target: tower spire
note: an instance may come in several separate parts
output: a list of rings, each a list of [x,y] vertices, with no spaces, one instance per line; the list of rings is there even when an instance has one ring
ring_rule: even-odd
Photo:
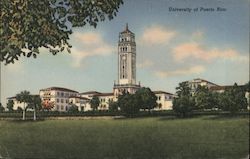
[[[126,29],[124,30],[128,31],[128,23],[126,23]]]

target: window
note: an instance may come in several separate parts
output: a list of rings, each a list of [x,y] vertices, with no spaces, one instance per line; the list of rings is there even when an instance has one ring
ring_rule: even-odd
[[[64,103],[64,99],[61,99],[61,103]]]
[[[56,110],[59,110],[59,105],[56,105]]]
[[[158,100],[161,100],[161,96],[158,96]]]
[[[61,97],[65,96],[64,95],[63,91],[62,93],[61,91]]]
[[[57,96],[61,95],[59,94],[61,93],[57,92]]]
[[[64,110],[64,106],[62,104],[61,106],[61,110]]]
[[[69,103],[69,101],[70,100],[66,99],[66,103]]]
[[[57,103],[61,102],[59,100],[59,99],[57,99]]]

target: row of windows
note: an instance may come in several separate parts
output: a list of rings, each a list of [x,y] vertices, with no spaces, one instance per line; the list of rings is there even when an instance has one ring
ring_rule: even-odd
[[[61,105],[56,105],[56,110],[61,111],[59,110],[64,110],[65,107],[66,111],[68,110],[68,106],[66,106],[64,107],[63,105],[59,106]]]
[[[67,93],[61,92],[57,92],[57,96],[63,97],[76,96],[76,94],[74,93]]]
[[[120,37],[120,42],[129,42],[131,39],[131,42],[134,42],[134,38],[126,37]]]
[[[126,52],[130,51],[129,47],[120,47],[120,52]],[[136,51],[135,47],[131,47],[132,52]]]
[[[106,99],[105,98],[101,98],[100,101],[101,102],[106,102]],[[112,99],[108,99],[108,102],[112,102],[114,100]]]
[[[63,102],[68,103],[69,103],[69,100],[67,99],[64,100],[64,99],[59,100],[61,99],[56,99],[56,102],[59,103],[65,103]]]
[[[171,100],[172,98],[172,96],[165,96],[165,100]],[[157,96],[157,100],[160,101],[161,100],[161,96]]]

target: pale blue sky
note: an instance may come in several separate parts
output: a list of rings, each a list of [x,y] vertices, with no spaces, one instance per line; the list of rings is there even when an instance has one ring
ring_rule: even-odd
[[[70,88],[80,92],[94,90],[104,92],[112,92],[113,83],[117,78],[117,44],[119,32],[124,30],[126,22],[129,24],[129,29],[135,33],[137,46],[137,81],[141,81],[141,85],[149,87],[153,90],[161,90],[174,93],[175,89],[179,82],[199,77],[221,85],[228,85],[236,82],[240,84],[246,83],[249,79],[249,0],[153,0],[124,0],[124,5],[122,5],[117,16],[111,21],[106,21],[98,25],[96,29],[88,26],[81,28],[77,28],[71,36],[71,43],[73,47],[71,54],[66,53],[60,53],[56,56],[51,55],[47,50],[41,49],[41,53],[37,59],[28,59],[24,58],[12,65],[2,66],[2,96],[1,100],[5,105],[5,99],[10,96],[13,96],[23,90],[27,90],[37,95],[40,89],[54,86]],[[168,7],[179,8],[218,8],[216,7],[226,8],[226,11],[218,12],[219,11],[207,12],[202,11],[187,13],[189,12],[170,12]]]

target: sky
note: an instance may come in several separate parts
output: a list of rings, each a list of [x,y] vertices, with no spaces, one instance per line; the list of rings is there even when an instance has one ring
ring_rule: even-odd
[[[71,54],[64,52],[54,56],[42,47],[40,50],[40,54],[37,59],[23,57],[14,64],[10,64],[6,66],[2,64],[1,71],[1,101],[5,106],[7,97],[11,97],[24,90],[28,90],[33,94],[38,94],[40,89],[54,86],[67,88],[82,92],[89,91],[112,92],[114,81],[118,79],[117,64],[118,66],[117,58],[118,54],[117,49],[119,32],[123,31],[127,22],[131,31],[135,33],[137,52],[137,80],[142,86],[149,87],[153,90],[160,90],[173,93],[180,82],[197,78],[205,79],[219,85],[231,85],[235,83],[244,84],[249,81],[249,0],[153,0],[124,0],[124,4],[121,6],[117,15],[113,20],[99,23],[97,28],[86,26],[82,28],[75,28],[70,38],[70,43],[72,46]],[[189,13],[187,9],[188,7],[192,10]]]

